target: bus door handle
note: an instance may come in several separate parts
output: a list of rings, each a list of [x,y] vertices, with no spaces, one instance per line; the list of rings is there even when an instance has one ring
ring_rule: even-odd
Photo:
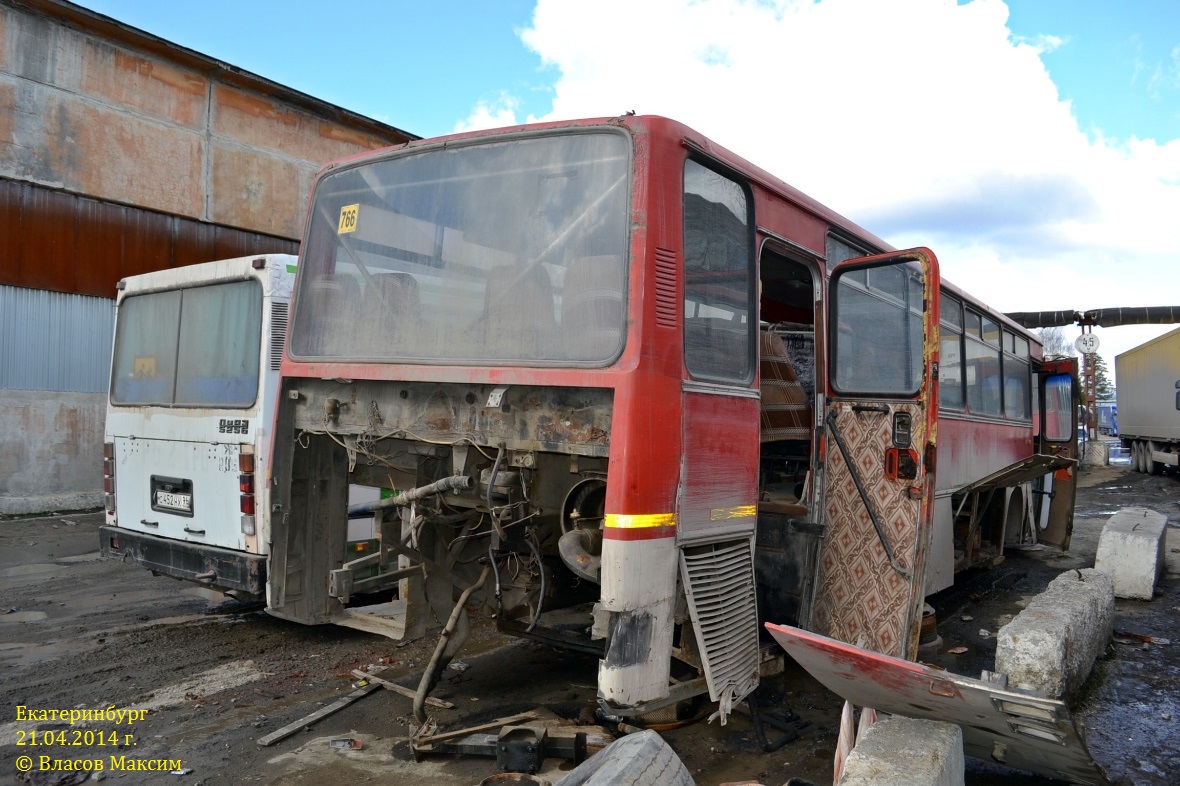
[[[204,536],[205,534],[205,529],[192,529],[188,527],[184,527],[183,531],[189,534]]]
[[[159,527],[159,522],[143,519],[140,523],[145,526],[154,527]]]

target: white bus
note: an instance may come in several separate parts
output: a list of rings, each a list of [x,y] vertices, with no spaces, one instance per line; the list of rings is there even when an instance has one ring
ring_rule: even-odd
[[[119,283],[109,399],[104,443],[104,483],[106,520],[100,534],[102,553],[169,576],[240,596],[264,597],[270,520],[266,515],[270,433],[297,256],[271,254],[211,262],[128,277]]]

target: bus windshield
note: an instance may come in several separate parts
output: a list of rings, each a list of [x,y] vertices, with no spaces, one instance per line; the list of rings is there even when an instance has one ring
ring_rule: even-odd
[[[625,295],[630,159],[629,137],[612,129],[410,151],[326,175],[316,187],[298,280],[291,352],[298,358],[339,358],[470,364],[501,362],[541,365],[603,365],[621,353],[626,323]]]
[[[148,405],[244,408],[253,405],[257,397],[262,316],[262,288],[257,280],[247,280],[191,288],[127,296],[120,302],[116,326],[110,401],[117,405]]]

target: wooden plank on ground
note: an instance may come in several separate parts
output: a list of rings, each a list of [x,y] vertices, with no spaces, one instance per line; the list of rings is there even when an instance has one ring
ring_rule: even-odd
[[[356,677],[374,682],[391,691],[412,699],[416,698],[416,691],[412,689],[399,685],[375,675],[359,670],[352,670],[351,674]],[[427,705],[439,708],[452,709],[455,705],[448,701],[428,696],[425,701]]]
[[[375,683],[370,683],[329,704],[301,719],[257,740],[257,744],[261,746],[268,746],[287,737],[316,722],[335,713],[359,699],[382,687]]]
[[[497,719],[486,723],[453,731],[421,737],[411,741],[418,746],[425,746],[491,729],[515,724],[527,720],[534,720],[540,716],[535,710],[503,718]]]

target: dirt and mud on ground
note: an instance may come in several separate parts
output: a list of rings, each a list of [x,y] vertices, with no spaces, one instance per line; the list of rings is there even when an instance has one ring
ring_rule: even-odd
[[[493,759],[433,755],[415,763],[408,750],[411,700],[382,689],[268,748],[255,741],[353,691],[351,670],[380,664],[402,684],[413,687],[436,642],[430,639],[401,646],[388,639],[335,627],[305,627],[271,618],[257,608],[99,557],[96,549],[100,514],[89,513],[0,522],[0,613],[0,660],[0,783],[68,784],[87,776],[79,772],[17,774],[18,757],[102,761],[106,779],[122,783],[223,784],[316,784],[330,782],[472,786],[496,771]],[[1138,475],[1118,466],[1088,469],[1082,477],[1072,551],[1011,551],[1002,566],[935,598],[942,644],[921,659],[971,677],[993,664],[996,631],[1062,570],[1091,566],[1102,524],[1119,507],[1142,504],[1169,517],[1168,570],[1152,602],[1117,601],[1115,628],[1120,634],[1102,659],[1076,710],[1095,758],[1115,783],[1173,784],[1180,769],[1180,545],[1180,477]],[[596,660],[497,635],[489,624],[480,624],[460,659],[468,668],[448,671],[434,695],[455,703],[455,708],[430,710],[443,728],[451,730],[538,707],[570,724],[587,721],[595,703]],[[699,785],[748,780],[776,786],[793,776],[830,784],[841,700],[789,663],[785,675],[767,680],[758,693],[765,707],[788,708],[809,724],[799,740],[764,754],[749,717],[738,713],[724,726],[700,722],[664,733]],[[18,704],[30,710],[145,707],[151,710],[142,721],[121,725],[95,721],[86,729],[16,719]],[[968,784],[1050,783],[969,759]],[[111,770],[111,756],[124,762],[180,759],[182,775]],[[550,758],[540,774],[555,781],[569,765]],[[332,748],[330,741],[344,736],[362,740],[361,750]]]

